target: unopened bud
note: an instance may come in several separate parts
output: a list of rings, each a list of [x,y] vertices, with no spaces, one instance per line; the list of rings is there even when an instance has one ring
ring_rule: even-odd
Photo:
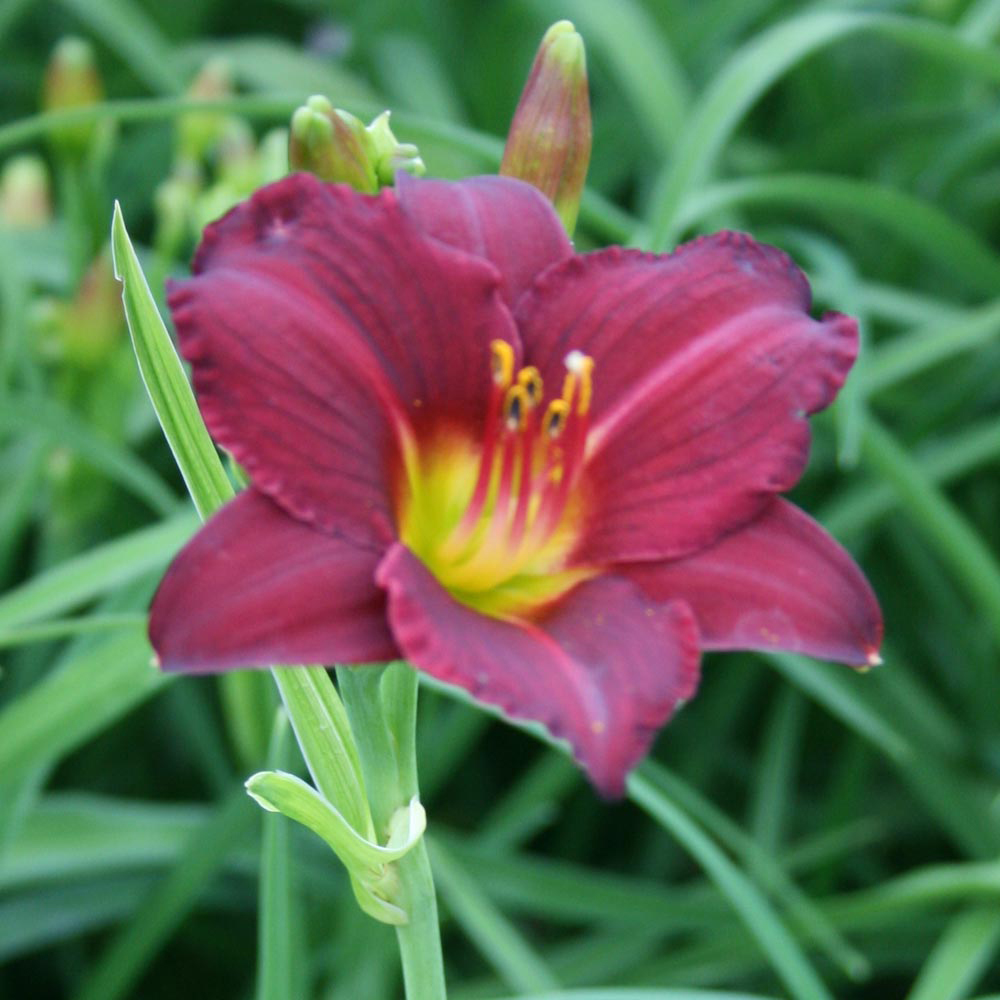
[[[124,331],[124,315],[122,311],[120,286],[115,279],[110,247],[105,247],[89,266],[74,297],[70,301],[42,303],[35,317],[41,340],[41,352],[72,367],[87,370],[97,369],[114,350]]]
[[[178,120],[178,143],[181,156],[196,160],[205,157],[222,135],[226,124],[226,116],[219,112],[200,111],[186,113]],[[193,100],[206,101],[218,100],[233,95],[231,72],[228,63],[221,59],[213,59],[206,63],[188,87],[187,96]]]
[[[214,150],[214,160],[218,176],[225,179],[251,177],[251,186],[255,177],[257,162],[257,153],[256,138],[250,125],[238,118],[230,118],[225,120]]]
[[[44,161],[35,155],[25,154],[14,157],[4,166],[0,181],[0,224],[13,228],[32,229],[46,225],[52,217],[49,175]]]
[[[45,72],[42,101],[45,111],[63,111],[86,107],[99,102],[103,97],[103,87],[92,48],[88,42],[76,37],[66,37],[56,45]],[[53,141],[68,152],[78,153],[86,150],[94,133],[94,124],[65,125],[52,132]]]
[[[392,184],[397,170],[402,169],[420,175],[425,171],[416,146],[399,142],[389,128],[389,112],[382,113],[367,127],[354,115],[333,107],[325,97],[313,96],[293,114],[289,143],[289,164],[291,169],[308,171],[327,181],[345,183],[363,193],[374,193],[382,186]]]
[[[181,159],[176,163],[172,174],[159,184],[154,194],[155,221],[154,246],[162,259],[172,259],[180,255],[182,249],[195,234],[194,218],[196,201],[203,187],[203,178],[199,164],[193,161]]]
[[[560,21],[550,27],[543,38],[514,116],[505,147],[500,173],[532,184],[549,198],[570,234],[574,229],[590,157],[592,134],[584,43],[569,21]]]
[[[289,142],[289,165],[292,170],[308,171],[329,182],[345,183],[363,193],[374,193],[378,187],[378,181],[371,155],[372,146],[363,123],[354,116],[334,108],[326,98],[315,94],[293,114]]]

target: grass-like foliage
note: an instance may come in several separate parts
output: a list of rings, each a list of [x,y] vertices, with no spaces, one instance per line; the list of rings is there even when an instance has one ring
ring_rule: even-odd
[[[97,999],[207,997],[223,1000],[386,1000],[403,995],[394,934],[359,911],[345,874],[320,840],[251,804],[241,782],[264,767],[303,772],[266,673],[173,679],[153,669],[145,613],[155,583],[199,518],[229,497],[241,473],[218,462],[161,321],[164,278],[185,273],[200,227],[282,170],[289,114],[313,92],[366,119],[390,107],[397,136],[417,145],[432,177],[497,171],[505,133],[539,37],[559,17],[571,18],[587,43],[595,147],[575,241],[581,250],[619,241],[659,252],[692,235],[732,226],[787,249],[810,275],[817,305],[860,317],[863,353],[835,407],[816,421],[810,469],[794,496],[851,549],[878,591],[886,617],[885,665],[865,675],[790,655],[706,657],[699,696],[685,707],[629,781],[627,802],[603,804],[563,754],[429,683],[422,687],[417,739],[428,849],[440,897],[449,995],[457,1000],[519,996],[542,1000],[986,999],[1000,995],[1000,64],[1000,2],[990,0],[795,3],[788,0],[418,0],[376,3],[233,0],[0,0],[0,780],[0,997]],[[115,274],[125,279],[131,323],[155,334],[130,342]]]

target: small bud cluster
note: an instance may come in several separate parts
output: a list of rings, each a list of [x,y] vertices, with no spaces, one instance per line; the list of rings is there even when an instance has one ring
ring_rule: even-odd
[[[326,181],[344,183],[363,193],[374,193],[382,186],[392,184],[397,170],[405,170],[419,176],[426,171],[415,145],[398,142],[390,127],[388,111],[382,113],[368,127],[352,114],[333,107],[325,97],[314,95],[292,117],[289,144],[289,163],[292,169],[311,172]]]

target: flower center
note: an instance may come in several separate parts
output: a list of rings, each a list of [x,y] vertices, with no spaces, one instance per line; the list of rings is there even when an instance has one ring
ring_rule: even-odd
[[[479,443],[455,428],[439,431],[417,446],[407,465],[407,489],[400,507],[400,537],[453,596],[466,605],[499,617],[524,616],[545,606],[595,571],[586,567],[565,566],[578,538],[584,514],[580,484],[592,391],[593,360],[577,350],[567,355],[561,394],[544,405],[544,386],[538,370],[531,365],[514,372],[514,351],[504,340],[491,343],[491,387],[483,438]]]

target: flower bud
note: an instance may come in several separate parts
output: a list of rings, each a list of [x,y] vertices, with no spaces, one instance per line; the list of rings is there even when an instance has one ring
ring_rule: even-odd
[[[260,164],[255,137],[249,124],[237,118],[227,118],[213,150],[215,173],[214,179],[196,198],[193,215],[196,231],[200,232],[209,223],[218,218],[249,195],[261,185]]]
[[[88,41],[75,37],[66,37],[56,45],[45,72],[42,101],[45,111],[60,111],[86,107],[103,99],[103,85],[96,66],[93,50]],[[52,132],[52,138],[57,147],[75,155],[85,152],[94,133],[95,125],[87,124],[61,126]]]
[[[592,135],[584,43],[571,23],[564,20],[552,25],[543,38],[514,116],[505,147],[500,173],[532,184],[549,197],[570,235],[574,229],[590,156]]]
[[[292,117],[289,142],[289,164],[291,169],[311,172],[326,181],[344,183],[363,193],[375,193],[378,183],[371,155],[371,144],[363,123],[353,115],[333,108],[326,98],[315,94]]]
[[[49,175],[44,161],[39,157],[27,153],[13,158],[4,166],[0,179],[0,225],[16,228],[28,229],[39,228],[50,222],[52,213]]]
[[[178,121],[178,147],[182,158],[199,160],[207,156],[217,141],[221,138],[226,126],[226,116],[219,112],[199,111],[186,113]],[[233,93],[231,73],[228,63],[221,59],[213,59],[206,63],[188,87],[187,96],[194,100],[208,101],[221,99],[229,96]]]
[[[233,117],[226,119],[215,144],[214,153],[214,161],[217,177],[221,179],[243,181],[252,191],[256,184],[256,178],[258,167],[256,138],[250,125],[241,119]]]
[[[188,240],[197,235],[194,219],[198,197],[204,185],[200,164],[191,160],[179,159],[170,175],[158,185],[154,193],[155,224],[153,245],[162,259],[169,260],[179,256]]]
[[[380,186],[392,184],[396,170],[404,169],[417,174],[424,173],[424,166],[414,145],[398,143],[389,126],[389,112],[382,113],[367,127],[354,115],[333,107],[327,99],[318,95],[311,97],[292,117],[289,145],[289,164],[291,169],[309,171],[326,181],[345,183],[364,193],[375,193]]]
[[[110,247],[105,247],[87,269],[73,298],[67,301],[44,300],[36,304],[34,319],[38,330],[40,352],[74,369],[94,371],[100,368],[115,349],[125,330],[120,287],[115,278]]]

